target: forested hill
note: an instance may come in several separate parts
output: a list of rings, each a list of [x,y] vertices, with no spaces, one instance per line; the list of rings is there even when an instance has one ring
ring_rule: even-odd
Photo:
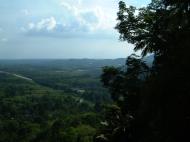
[[[103,66],[112,66],[119,67],[125,63],[125,59],[107,60],[99,60],[83,59],[79,60],[75,59],[69,60],[0,60],[0,142],[22,142],[39,142],[43,141],[46,142],[60,141],[64,139],[65,142],[74,142],[80,139],[86,142],[91,142],[96,132],[96,130],[99,126],[102,118],[103,104],[109,104],[111,100],[109,94],[106,89],[102,87],[100,80],[101,71]]]
[[[92,142],[97,129],[99,128],[101,123],[104,119],[103,114],[105,106],[111,104],[112,101],[108,92],[102,85],[100,77],[104,66],[109,66],[120,67],[126,63],[125,59],[117,59],[113,60],[109,59],[104,60],[82,59],[73,59],[69,60],[0,60],[0,142],[15,142],[19,141],[28,142],[54,142],[54,141],[58,142],[64,140],[64,142],[76,142],[80,139],[85,142]]]
[[[79,96],[67,93],[65,93],[61,90],[57,90],[43,86],[38,84],[33,81],[13,75],[14,74],[0,72],[0,142],[24,142],[59,141],[63,138],[66,142],[75,141],[78,137],[78,135],[82,135],[86,139],[91,139],[94,134],[97,127],[100,121],[98,114],[96,111],[94,103],[83,99]],[[88,129],[88,132],[83,131]]]
[[[7,65],[33,65],[38,66],[49,67],[49,65],[53,68],[59,67],[60,68],[77,68],[79,67],[84,68],[88,68],[89,67],[94,68],[106,66],[120,66],[124,64],[125,64],[126,59],[124,58],[119,58],[117,59],[35,59],[11,60],[0,60],[0,66]]]

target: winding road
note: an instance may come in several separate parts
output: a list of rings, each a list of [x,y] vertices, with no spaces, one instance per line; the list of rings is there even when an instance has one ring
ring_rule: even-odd
[[[32,79],[24,76],[13,73],[11,73],[4,71],[0,71],[0,74],[6,74],[14,76],[25,80],[32,81],[34,81]]]

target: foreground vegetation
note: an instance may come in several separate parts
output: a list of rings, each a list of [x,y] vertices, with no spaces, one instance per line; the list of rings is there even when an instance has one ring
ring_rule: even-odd
[[[114,101],[114,105],[107,110],[105,124],[98,132],[96,138],[95,142],[175,142],[190,141],[189,135],[190,123],[190,94],[189,90],[190,86],[189,70],[190,62],[190,8],[190,0],[154,0],[146,7],[138,9],[132,6],[128,7],[123,1],[119,2],[118,23],[116,27],[120,34],[120,39],[127,42],[134,44],[134,51],[141,50],[142,52],[142,57],[150,53],[154,55],[153,66],[147,66],[141,58],[134,54],[129,57],[126,62],[127,69],[123,68],[106,67],[102,76],[102,80],[106,88],[108,88]]]

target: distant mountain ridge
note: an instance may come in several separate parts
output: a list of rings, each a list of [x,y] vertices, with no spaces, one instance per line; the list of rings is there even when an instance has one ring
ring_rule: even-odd
[[[79,64],[81,67],[85,67],[94,65],[95,67],[112,66],[120,66],[125,65],[126,59],[126,58],[108,59],[87,59],[83,58],[85,59],[28,59],[8,60],[0,60],[0,66],[5,65],[30,65],[47,66],[51,64],[51,65],[56,66],[57,64],[62,65],[62,67],[68,66],[72,67],[77,66],[78,69]],[[153,55],[149,55],[151,56],[144,57],[144,59],[147,63],[151,63],[153,60],[154,56]]]

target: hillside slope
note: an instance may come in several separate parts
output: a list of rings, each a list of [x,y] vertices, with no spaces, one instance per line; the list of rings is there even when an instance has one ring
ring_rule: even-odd
[[[67,94],[62,91],[59,91],[46,87],[40,85],[31,80],[12,74],[0,72],[0,142],[18,142],[39,142],[41,141],[48,142],[52,140],[57,141],[63,140],[71,141],[75,141],[77,135],[84,129],[88,129],[89,131],[85,133],[83,131],[83,137],[86,137],[92,139],[92,135],[94,134],[100,120],[97,119],[99,114],[95,112],[93,104],[89,102],[85,101],[81,101],[81,99],[70,94]],[[73,137],[70,136],[72,132]]]

